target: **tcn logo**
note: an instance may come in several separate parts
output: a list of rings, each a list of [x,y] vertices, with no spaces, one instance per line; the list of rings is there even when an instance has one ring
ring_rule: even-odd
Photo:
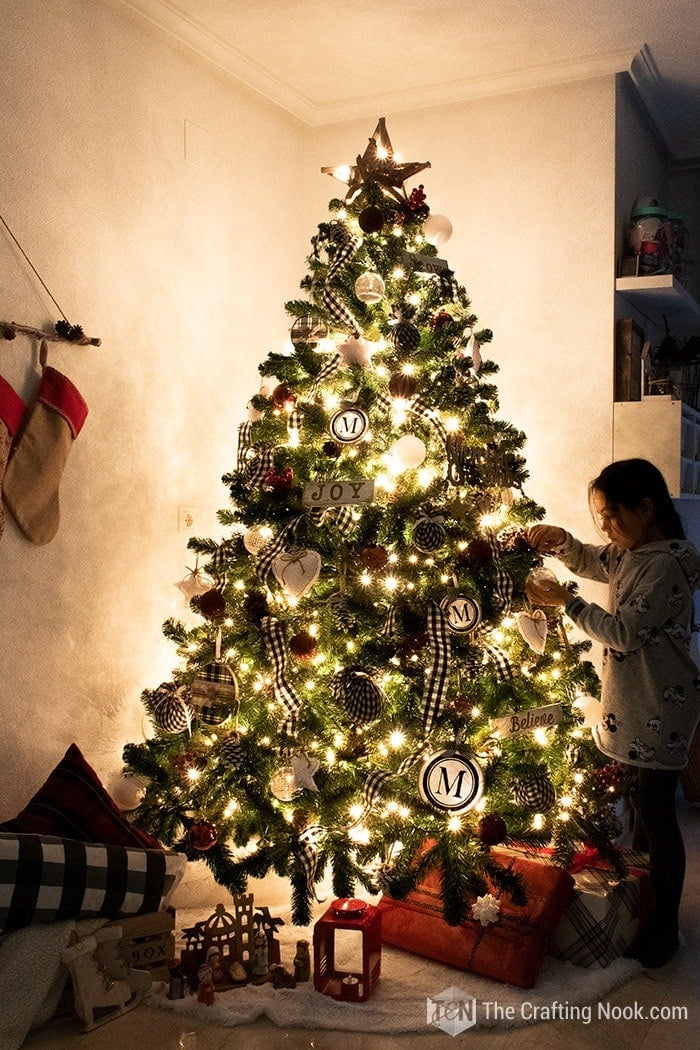
[[[427,1024],[440,1029],[451,1036],[455,1036],[476,1024],[476,998],[453,986],[435,996],[427,999]]]

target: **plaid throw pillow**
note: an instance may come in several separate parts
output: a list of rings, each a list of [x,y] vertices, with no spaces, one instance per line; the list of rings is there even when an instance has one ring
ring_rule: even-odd
[[[114,845],[94,844],[67,839],[29,834],[0,833],[0,935],[31,925],[73,918],[114,918],[157,911],[182,878],[187,862],[183,854]]]
[[[144,849],[161,849],[160,844],[148,833],[131,824],[122,814],[102,784],[97,774],[86,761],[76,744],[71,744],[65,755],[27,805],[16,817],[0,824],[0,832],[56,836],[84,841],[136,847]]]

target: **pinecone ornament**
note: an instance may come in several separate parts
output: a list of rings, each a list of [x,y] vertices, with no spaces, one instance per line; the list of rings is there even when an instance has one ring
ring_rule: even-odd
[[[244,750],[241,735],[236,732],[232,732],[221,741],[220,748],[220,755],[222,763],[226,766],[232,769],[236,769],[240,767],[244,757]]]

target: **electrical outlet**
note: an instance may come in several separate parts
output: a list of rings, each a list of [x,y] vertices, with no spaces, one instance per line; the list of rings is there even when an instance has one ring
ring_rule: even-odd
[[[185,532],[190,533],[193,531],[195,519],[194,516],[194,507],[190,505],[180,505],[178,508],[178,532]]]

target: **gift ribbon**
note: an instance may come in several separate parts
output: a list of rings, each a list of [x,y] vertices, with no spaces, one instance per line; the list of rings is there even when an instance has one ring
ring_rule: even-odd
[[[275,699],[283,706],[288,714],[282,724],[281,731],[292,736],[296,735],[297,714],[301,705],[299,698],[286,678],[287,651],[282,626],[275,617],[267,616],[262,618],[261,628],[267,652],[272,662]]]

